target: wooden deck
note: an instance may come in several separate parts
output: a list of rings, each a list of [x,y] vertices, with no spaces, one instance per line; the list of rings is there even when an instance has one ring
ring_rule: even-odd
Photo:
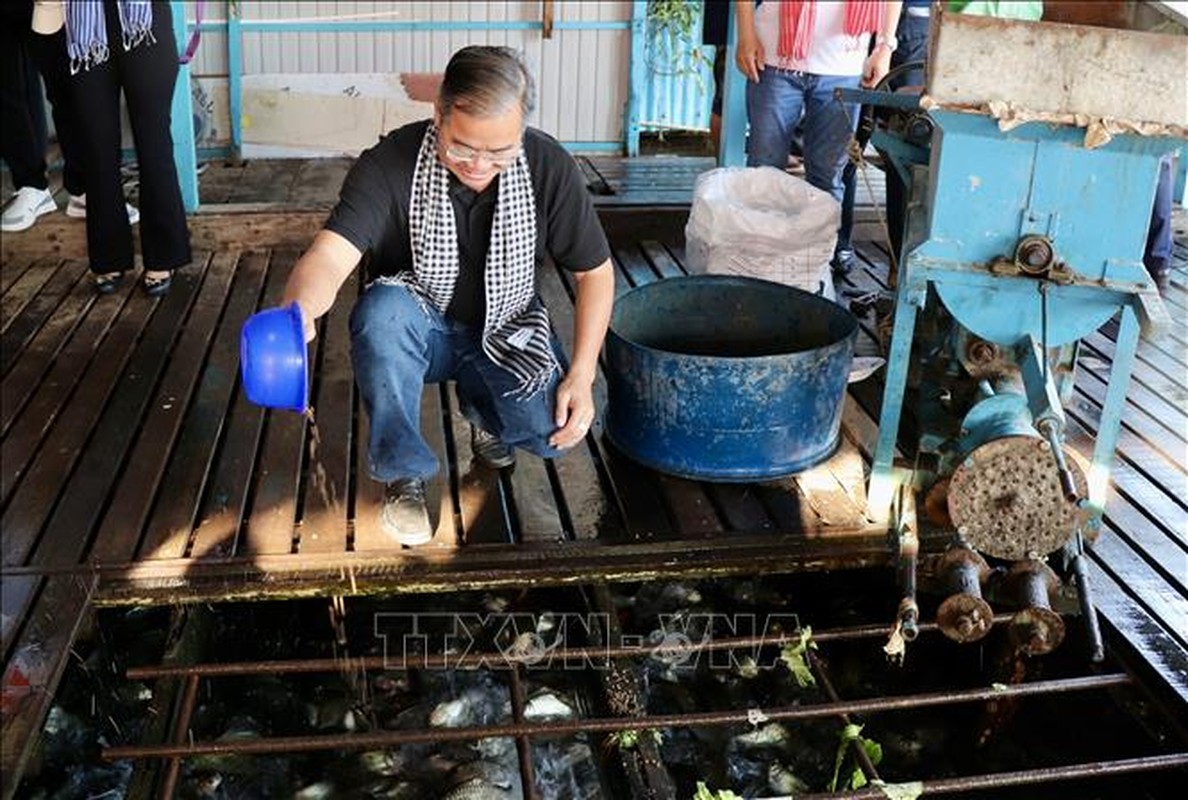
[[[78,628],[91,605],[430,591],[456,588],[578,583],[668,576],[813,571],[892,564],[887,531],[864,518],[865,476],[873,444],[881,386],[875,380],[855,386],[846,402],[841,449],[828,462],[793,479],[759,484],[711,484],[668,477],[640,467],[613,450],[597,425],[583,444],[561,459],[546,461],[521,453],[516,469],[495,473],[472,463],[468,433],[449,386],[427,388],[422,404],[424,431],[446,467],[430,489],[438,534],[429,546],[396,548],[378,531],[375,519],[380,487],[367,477],[363,452],[368,427],[351,376],[347,322],[354,281],[322,324],[313,352],[316,428],[298,413],[265,411],[248,403],[238,384],[239,326],[255,310],[276,304],[292,263],[333,199],[344,164],[291,164],[261,166],[252,182],[215,170],[203,182],[203,196],[216,205],[193,218],[196,244],[204,247],[165,299],[150,299],[130,284],[111,296],[96,297],[79,250],[81,222],[46,220],[23,237],[5,237],[0,279],[0,495],[5,773],[23,758],[28,737],[40,724]],[[1093,553],[1098,600],[1113,646],[1126,649],[1136,666],[1153,662],[1172,695],[1188,701],[1188,413],[1188,286],[1181,271],[1167,299],[1175,327],[1141,347],[1121,439],[1106,530]],[[588,163],[587,169],[618,185],[600,208],[614,253],[618,291],[684,273],[683,223],[693,168],[678,172]],[[1114,347],[1109,325],[1086,342],[1072,408],[1075,447],[1089,451]],[[565,346],[571,337],[572,287],[563,273],[549,267],[539,278]],[[883,252],[869,242],[860,247],[864,266],[841,288],[859,296],[885,289]],[[284,186],[296,208],[285,211],[255,181]],[[873,315],[867,312],[861,346],[873,353]]]

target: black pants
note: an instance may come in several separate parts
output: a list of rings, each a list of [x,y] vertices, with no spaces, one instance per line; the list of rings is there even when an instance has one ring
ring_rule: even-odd
[[[5,3],[0,19],[0,103],[3,109],[2,156],[11,170],[15,188],[48,188],[45,157],[47,136],[41,90],[41,80],[52,108],[53,118],[64,164],[63,184],[70,194],[83,194],[85,187],[78,138],[79,128],[70,97],[69,69],[64,30],[50,36],[37,35],[31,29],[32,2]]]
[[[63,185],[69,194],[78,195],[86,192],[84,169],[85,160],[80,139],[81,128],[71,95],[70,77],[65,32],[64,28],[51,35],[42,35],[31,32],[27,43],[30,53],[44,83],[46,95],[50,102],[55,129],[63,160]]]
[[[0,128],[0,156],[9,165],[15,189],[29,187],[47,189],[45,154],[47,143],[46,124],[39,80],[27,42],[33,35],[30,28],[32,3],[13,3],[5,5],[0,17],[0,117],[4,121]]]
[[[191,261],[190,242],[174,159],[170,127],[172,95],[179,71],[178,52],[172,26],[170,6],[165,2],[152,2],[154,41],[145,41],[125,52],[116,3],[104,3],[110,58],[70,77],[74,107],[85,126],[82,147],[86,158],[87,236],[90,267],[96,273],[123,271],[133,267],[133,242],[121,186],[120,93],[125,97],[139,164],[142,254],[145,270],[172,270]]]

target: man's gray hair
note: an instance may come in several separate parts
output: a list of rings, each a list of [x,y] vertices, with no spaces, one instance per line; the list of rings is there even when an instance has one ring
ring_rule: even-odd
[[[508,46],[466,46],[454,54],[447,65],[438,96],[438,109],[442,117],[447,117],[454,108],[478,117],[489,117],[501,114],[518,103],[525,120],[534,108],[534,80],[519,52]]]

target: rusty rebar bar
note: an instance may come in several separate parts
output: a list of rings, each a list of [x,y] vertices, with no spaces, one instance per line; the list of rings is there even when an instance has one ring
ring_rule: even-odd
[[[230,741],[206,741],[183,745],[152,745],[111,747],[101,751],[105,759],[180,757],[213,754],[247,754],[308,752],[339,749],[346,750],[381,749],[416,743],[435,743],[484,739],[546,736],[554,737],[586,732],[606,733],[628,729],[656,729],[670,727],[706,727],[749,724],[755,709],[706,712],[593,718],[562,721],[400,731],[376,731],[367,733],[277,737]],[[795,705],[760,711],[768,721],[792,721],[850,714],[891,711],[986,701],[1006,697],[1021,697],[1103,689],[1132,683],[1133,679],[1124,672],[1105,675],[1044,681],[1012,686],[998,686],[958,691],[847,701],[809,706]]]
[[[516,737],[516,744],[523,787],[523,794],[524,800],[537,800],[538,796],[532,759],[531,744],[529,737],[522,735]],[[510,688],[512,717],[514,724],[524,724],[525,694],[519,666],[509,672],[509,690]]]
[[[806,648],[807,659],[824,693],[831,703],[840,703],[841,699],[831,681],[826,667],[822,659],[813,652],[811,648]],[[863,744],[858,738],[850,739],[850,745],[859,766],[868,782],[879,781],[880,777]],[[852,725],[850,714],[842,712],[839,716],[844,725]]]
[[[193,674],[187,676],[185,685],[174,726],[173,743],[182,744],[188,742],[188,731],[196,703],[198,689],[201,679],[201,675]],[[162,800],[173,800],[180,767],[181,757],[171,757],[167,764],[158,795]]]
[[[915,784],[920,796],[935,794],[951,794],[1090,778],[1097,778],[1116,775],[1158,771],[1188,766],[1188,751],[1161,755],[1052,767],[921,781]],[[798,800],[882,800],[889,796],[884,787],[869,786],[858,790],[848,790],[844,792],[798,795]]]
[[[128,668],[126,678],[138,680],[196,675],[212,678],[250,675],[336,672],[343,666],[340,658],[250,661],[221,663],[215,662],[187,665],[154,665]],[[497,652],[461,654],[427,654],[408,657],[367,656],[354,659],[352,663],[362,670],[435,669],[460,669],[484,667],[491,669],[507,669],[521,662],[510,654]],[[681,652],[693,653],[767,646],[778,646],[800,640],[800,632],[691,641],[682,646]],[[558,663],[578,661],[588,662],[647,655],[652,651],[647,646],[596,646],[588,647],[557,648],[549,652],[549,659]],[[870,625],[814,632],[812,639],[817,642],[841,641],[885,637],[888,631],[886,625]],[[920,632],[934,632],[940,629],[936,623],[920,623]],[[1006,622],[1014,618],[1009,613],[993,617],[995,623]]]

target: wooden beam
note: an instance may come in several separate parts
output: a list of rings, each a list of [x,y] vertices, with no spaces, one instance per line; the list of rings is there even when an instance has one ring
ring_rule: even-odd
[[[226,249],[250,250],[287,247],[303,250],[321,228],[328,214],[327,210],[295,210],[282,204],[269,203],[263,204],[253,203],[210,207],[188,217],[192,246],[195,251]],[[87,258],[85,223],[60,215],[53,215],[25,232],[0,237],[0,261],[8,263],[23,259],[48,257],[69,258]]]

